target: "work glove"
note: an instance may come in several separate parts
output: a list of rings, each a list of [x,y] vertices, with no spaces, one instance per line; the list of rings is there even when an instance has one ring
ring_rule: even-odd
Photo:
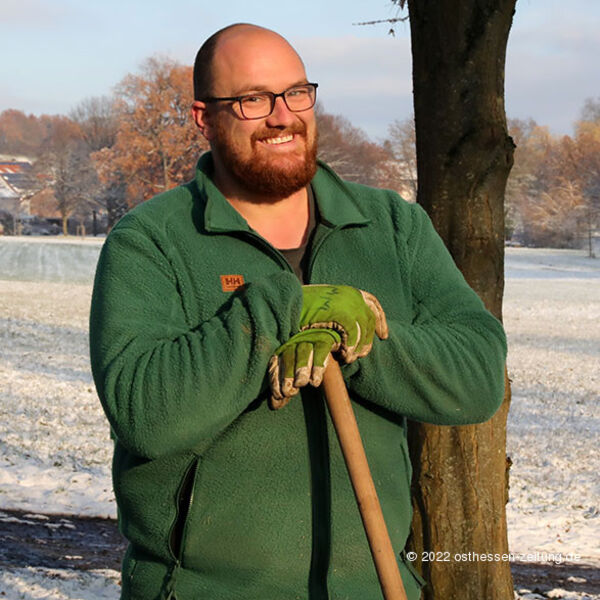
[[[307,285],[302,287],[303,301],[299,326],[301,331],[277,349],[269,364],[269,371],[271,387],[271,408],[279,408],[285,405],[291,397],[297,394],[300,388],[310,383],[315,386],[320,385],[330,352],[336,352],[340,362],[349,363],[368,354],[372,347],[374,334],[384,340],[389,334],[384,312],[376,297],[367,292],[343,285]]]
[[[274,409],[278,409],[286,405],[292,397],[298,394],[300,388],[309,384],[318,387],[321,383],[331,352],[339,349],[341,342],[341,337],[336,331],[329,329],[307,329],[296,334],[276,350],[269,364],[269,374],[271,390],[270,406]]]
[[[381,339],[386,339],[388,335],[388,327],[384,312],[377,298],[368,292],[344,285],[306,285],[302,287],[303,293],[303,303],[300,319],[300,330],[319,328],[331,329],[338,332],[341,337],[341,344],[339,350],[339,355],[343,363],[352,363],[358,358],[366,356],[370,352],[375,334]]]

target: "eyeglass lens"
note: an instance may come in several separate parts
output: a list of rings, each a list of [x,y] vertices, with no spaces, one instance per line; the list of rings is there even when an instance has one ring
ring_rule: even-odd
[[[275,94],[271,92],[263,92],[246,96],[240,100],[240,104],[243,116],[246,118],[262,118],[272,114],[277,96],[282,96],[288,109],[293,112],[298,112],[310,109],[315,103],[316,90],[314,85],[306,85],[291,88],[280,94]]]

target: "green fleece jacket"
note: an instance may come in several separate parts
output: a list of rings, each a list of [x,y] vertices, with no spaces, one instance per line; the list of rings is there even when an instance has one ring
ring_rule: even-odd
[[[112,475],[122,531],[130,543],[123,565],[123,599],[257,599],[373,599],[382,597],[346,469],[320,390],[308,388],[278,412],[268,409],[267,364],[275,349],[297,332],[302,298],[301,285],[282,255],[252,230],[211,182],[212,158],[209,152],[199,159],[195,180],[162,194],[134,209],[119,221],[105,242],[97,268],[90,322],[91,361],[96,386],[116,440]],[[320,219],[311,247],[308,268],[310,283],[348,284],[375,294],[385,310],[390,328],[389,340],[376,340],[370,355],[343,369],[377,490],[409,598],[418,599],[420,583],[401,556],[411,523],[410,484],[411,470],[406,439],[406,419],[445,425],[475,423],[489,419],[503,399],[505,339],[502,327],[465,282],[421,207],[404,202],[396,193],[344,182],[322,163],[312,183]]]

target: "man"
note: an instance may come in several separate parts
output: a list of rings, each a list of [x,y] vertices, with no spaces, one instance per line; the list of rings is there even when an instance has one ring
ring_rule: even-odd
[[[317,86],[308,80],[301,60],[291,46],[275,32],[240,23],[215,33],[199,50],[194,69],[194,120],[212,149],[200,158],[195,179],[134,209],[121,220],[106,240],[98,266],[91,312],[91,357],[97,389],[116,438],[113,475],[121,528],[130,543],[123,565],[123,599],[372,599],[382,597],[346,469],[318,385],[330,349],[341,363],[409,600],[418,599],[421,582],[402,555],[411,524],[410,465],[406,440],[407,418],[439,424],[464,424],[488,420],[503,399],[504,332],[462,278],[423,211],[390,192],[342,182],[325,164],[315,162],[317,134],[313,109]]]

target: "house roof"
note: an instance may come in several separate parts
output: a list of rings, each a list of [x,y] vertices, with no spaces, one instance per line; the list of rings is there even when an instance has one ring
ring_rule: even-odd
[[[23,192],[27,191],[31,186],[29,177],[32,166],[31,163],[23,161],[0,161],[0,186],[0,194],[5,197],[15,197],[13,194],[8,196],[3,193],[7,188],[13,191],[17,198]]]
[[[3,176],[0,176],[0,198],[18,199],[21,195],[7,182]]]

